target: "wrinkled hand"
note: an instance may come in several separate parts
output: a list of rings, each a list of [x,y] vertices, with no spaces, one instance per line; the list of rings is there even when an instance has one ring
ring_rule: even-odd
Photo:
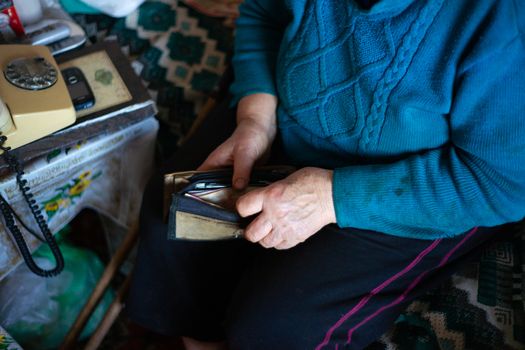
[[[263,160],[269,154],[271,146],[275,138],[276,132],[275,112],[277,101],[275,97],[268,94],[256,94],[247,96],[240,100],[237,111],[237,126],[233,134],[228,139],[212,152],[198,170],[209,170],[233,165],[233,177],[232,182],[235,188],[242,189],[248,184],[251,171],[256,161]]]
[[[304,241],[328,224],[336,222],[332,196],[332,171],[318,168],[303,168],[284,179],[262,188],[254,190],[240,197],[237,203],[237,209],[240,215],[245,217],[259,213],[257,217],[249,224],[245,231],[245,238],[252,242],[257,242],[267,248],[288,249]]]

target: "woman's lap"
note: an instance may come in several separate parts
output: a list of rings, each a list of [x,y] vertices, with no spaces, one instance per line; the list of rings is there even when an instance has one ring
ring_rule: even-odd
[[[141,236],[135,271],[127,306],[128,316],[136,322],[163,334],[189,336],[202,340],[217,340],[226,338],[232,349],[277,349],[334,348],[335,343],[342,347],[360,349],[379,337],[391,324],[408,301],[420,293],[431,288],[456,269],[459,264],[477,252],[482,243],[495,234],[496,229],[479,229],[455,238],[432,241],[409,239],[368,231],[327,227],[297,247],[285,251],[269,250],[242,240],[210,242],[177,241],[168,239],[167,225],[162,219],[162,175],[169,171],[195,169],[211,150],[228,136],[234,125],[234,113],[224,105],[211,115],[194,139],[189,141],[167,165],[157,173],[146,189],[141,216]]]
[[[297,349],[314,348],[319,345],[347,344],[350,330],[352,334],[349,348],[361,348],[382,335],[410,299],[433,286],[454,270],[459,263],[473,254],[482,243],[496,232],[492,229],[480,229],[455,238],[432,241],[407,239],[369,231],[345,229],[329,226],[293,249],[281,251],[263,248],[242,240],[206,242],[168,240],[167,226],[162,220],[160,207],[146,201],[141,220],[141,238],[134,278],[128,302],[128,315],[136,322],[164,334],[189,336],[202,340],[218,340],[226,337],[232,349],[267,349],[271,347]]]

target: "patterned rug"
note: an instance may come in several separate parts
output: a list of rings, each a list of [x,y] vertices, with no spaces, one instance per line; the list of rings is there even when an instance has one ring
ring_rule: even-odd
[[[482,257],[479,261],[465,266],[440,287],[412,302],[396,322],[395,326],[376,343],[370,349],[496,349],[525,349],[525,228],[521,225],[516,227],[516,233],[507,239],[496,242],[484,250]]]

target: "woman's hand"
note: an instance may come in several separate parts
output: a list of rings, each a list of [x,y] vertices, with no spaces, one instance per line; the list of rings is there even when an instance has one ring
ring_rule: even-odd
[[[267,248],[288,249],[304,241],[328,224],[336,222],[332,196],[332,171],[318,168],[303,168],[284,179],[265,187],[251,191],[239,198],[237,202],[237,210],[241,216],[245,217],[259,213],[257,217],[249,224],[245,231],[245,238],[252,242],[257,242]]]
[[[233,134],[223,143],[211,153],[198,170],[208,170],[233,165],[234,172],[232,182],[235,188],[242,189],[248,184],[251,171],[255,162],[259,160],[263,160],[269,153],[276,134],[276,113],[277,99],[274,95],[260,93],[246,96],[239,101],[237,112],[237,126]]]

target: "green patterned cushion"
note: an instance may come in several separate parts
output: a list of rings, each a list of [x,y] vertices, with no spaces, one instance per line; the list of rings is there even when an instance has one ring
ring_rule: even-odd
[[[189,130],[199,110],[204,104],[208,96],[216,87],[218,82],[225,70],[232,47],[233,29],[223,25],[223,19],[205,16],[179,1],[160,1],[148,0],[137,11],[122,19],[112,19],[106,16],[74,15],[75,20],[83,26],[92,41],[97,41],[109,36],[115,36],[122,47],[133,60],[133,66],[148,88],[159,109],[158,119],[162,122],[159,140],[165,158],[175,150],[179,142]]]

